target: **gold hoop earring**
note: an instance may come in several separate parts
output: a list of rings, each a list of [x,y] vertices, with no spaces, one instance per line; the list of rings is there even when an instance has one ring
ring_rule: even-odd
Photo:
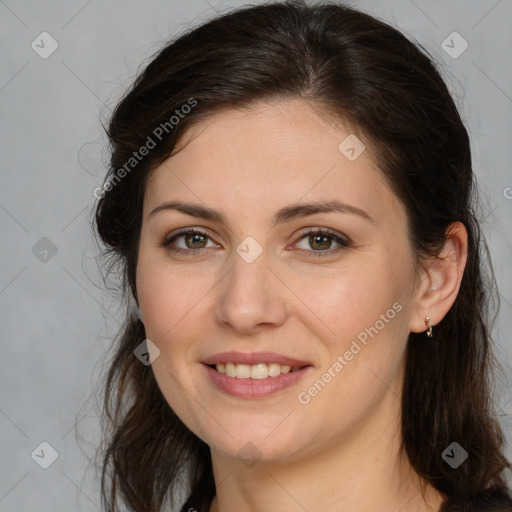
[[[426,316],[425,320],[425,324],[427,328],[427,329],[426,333],[429,338],[433,338],[433,329],[429,322],[430,322],[430,318]]]

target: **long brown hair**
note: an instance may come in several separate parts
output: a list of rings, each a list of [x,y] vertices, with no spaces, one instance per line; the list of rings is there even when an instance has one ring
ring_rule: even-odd
[[[107,130],[111,145],[111,164],[95,210],[96,229],[113,264],[119,264],[124,280],[123,293],[136,299],[135,274],[145,186],[149,173],[168,157],[188,127],[222,110],[274,98],[301,98],[317,106],[319,113],[346,121],[360,132],[393,191],[406,207],[410,240],[417,260],[439,254],[450,222],[461,221],[468,231],[468,259],[457,300],[435,330],[435,343],[426,343],[424,334],[409,334],[402,404],[402,448],[416,472],[447,497],[442,511],[511,511],[512,500],[502,474],[509,464],[502,452],[504,439],[491,400],[492,378],[498,365],[492,353],[490,297],[496,285],[475,212],[476,197],[468,134],[447,88],[428,53],[388,25],[350,7],[329,3],[308,6],[299,0],[246,7],[218,17],[186,33],[164,47],[144,69],[114,111]],[[183,424],[162,396],[151,369],[134,357],[134,349],[146,338],[143,323],[129,314],[116,342],[115,353],[109,365],[104,392],[102,498],[107,512],[114,512],[120,499],[132,511],[157,512],[184,494],[183,510],[208,511],[215,492],[209,447]],[[455,440],[469,453],[466,461],[455,470],[442,459],[443,451]],[[142,159],[130,160],[143,145],[150,149]]]

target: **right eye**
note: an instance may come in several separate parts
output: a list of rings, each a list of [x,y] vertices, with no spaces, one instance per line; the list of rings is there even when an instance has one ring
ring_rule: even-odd
[[[184,254],[188,256],[198,252],[202,249],[209,248],[203,245],[211,238],[207,233],[192,228],[188,228],[177,233],[163,242],[163,246],[174,252]],[[178,239],[183,239],[185,246],[179,247],[173,247],[172,244],[175,244]]]

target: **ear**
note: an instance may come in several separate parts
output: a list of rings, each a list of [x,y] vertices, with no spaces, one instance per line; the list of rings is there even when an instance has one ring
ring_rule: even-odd
[[[451,224],[447,229],[445,243],[439,255],[427,261],[420,284],[416,291],[416,299],[411,316],[410,331],[418,333],[426,331],[425,317],[430,317],[430,326],[434,326],[441,321],[452,306],[458,294],[467,260],[467,232],[465,226],[458,221]]]

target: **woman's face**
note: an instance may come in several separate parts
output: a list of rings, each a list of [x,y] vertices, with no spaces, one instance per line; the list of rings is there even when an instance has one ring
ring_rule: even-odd
[[[259,103],[250,110],[227,110],[195,126],[187,134],[187,145],[155,170],[146,188],[137,272],[138,297],[147,336],[161,351],[151,366],[164,397],[184,423],[215,450],[234,457],[270,460],[285,457],[292,459],[322,450],[364,429],[377,440],[384,424],[396,422],[404,365],[404,353],[414,307],[414,271],[405,211],[349,128],[328,124],[307,102],[292,100],[273,103]],[[314,212],[312,205],[332,205],[336,202],[340,208]],[[224,363],[224,373],[205,364],[214,362]],[[201,216],[201,208],[216,212],[216,216]],[[303,368],[287,374],[286,364]],[[179,233],[192,227],[201,234]],[[170,203],[185,205],[180,211]]]

